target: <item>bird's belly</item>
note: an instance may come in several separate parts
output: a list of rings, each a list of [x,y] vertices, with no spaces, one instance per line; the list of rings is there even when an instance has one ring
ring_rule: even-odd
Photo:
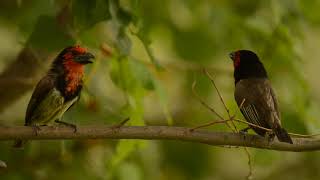
[[[77,101],[78,97],[66,102],[64,102],[64,98],[58,90],[54,89],[53,89],[45,99],[39,104],[37,108],[33,114],[30,124],[35,125],[47,125],[56,120],[59,120],[68,109],[71,105]]]
[[[62,108],[61,109],[58,113],[55,119],[55,120],[58,119],[60,120],[66,111],[78,100],[78,97],[75,98],[63,104]]]

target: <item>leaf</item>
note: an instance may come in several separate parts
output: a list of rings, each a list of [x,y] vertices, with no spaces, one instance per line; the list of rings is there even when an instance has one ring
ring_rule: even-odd
[[[139,147],[141,148],[142,147],[145,145],[145,141],[137,140],[120,140],[116,147],[116,149],[115,153],[112,157],[111,161],[108,163],[107,164],[108,173],[108,177],[112,177],[117,169],[121,169],[122,167],[122,165],[121,163],[127,158]],[[121,164],[121,166],[119,166],[120,164]]]
[[[118,33],[117,38],[117,39],[116,45],[117,47],[120,51],[120,55],[123,56],[129,56],[130,54],[131,49],[132,45],[131,41],[127,34],[125,33],[125,29],[123,28],[121,28]]]
[[[127,179],[134,180],[139,180],[144,179],[143,176],[142,167],[137,163],[130,162],[126,162],[121,165],[118,170],[117,173],[118,180],[129,180]]]
[[[157,94],[164,113],[168,124],[169,126],[173,124],[173,120],[168,107],[168,99],[166,91],[162,85],[161,84],[161,83],[154,79],[154,83],[153,81],[155,88],[155,90]]]
[[[126,108],[129,113],[130,117],[130,123],[137,125],[144,125],[143,118],[144,109],[143,106],[143,98],[145,94],[145,91],[149,89],[153,89],[152,79],[150,79],[151,75],[147,69],[144,65],[133,60],[129,60],[128,58],[122,58],[118,57],[113,59],[110,64],[110,75],[112,80],[115,84],[117,86],[121,89],[126,93],[129,106]]]
[[[117,86],[121,89],[125,91],[132,92],[136,83],[136,80],[132,73],[128,60],[128,58],[124,58],[116,57],[112,59],[110,65],[110,75],[112,80],[115,84]]]
[[[122,25],[123,26],[128,26],[133,19],[134,19],[132,14],[128,11],[124,9],[119,6],[118,5],[118,10],[116,14],[118,20]]]
[[[74,18],[74,23],[75,27],[79,28],[80,31],[85,30],[91,28],[97,23],[102,21],[106,21],[110,19],[111,19],[111,14],[109,8],[109,1],[107,0],[89,0],[91,1],[85,0],[73,0],[72,3],[72,11]]]
[[[163,141],[161,144],[162,155],[163,157],[163,162],[166,168],[171,169],[176,169],[182,172],[184,176],[180,179],[204,179],[206,172],[210,169],[211,173],[215,168],[210,167],[209,150],[208,146],[201,145],[195,145],[191,143],[180,143],[173,141]]]
[[[136,147],[137,143],[136,142],[138,141],[130,140],[120,140],[116,148],[116,152],[111,161],[111,166],[112,168],[116,166],[128,156]]]
[[[32,32],[39,19],[39,17],[44,16],[50,16],[54,17],[56,14],[56,8],[54,7],[54,3],[49,3],[45,1],[39,0],[34,0],[32,1],[27,2],[29,3],[24,3],[23,2],[21,6],[18,6],[13,9],[12,8],[8,9],[4,6],[2,10],[9,10],[11,14],[9,18],[10,21],[18,24],[20,32],[25,35],[30,35]],[[16,3],[17,2],[11,1],[12,2]]]
[[[175,47],[178,54],[184,60],[188,61],[192,61],[196,63],[205,63],[211,61],[211,57],[216,53],[215,46],[216,46],[215,41],[215,37],[212,36],[210,31],[203,25],[201,25],[205,27],[195,27],[191,29],[185,30],[182,31],[177,29],[174,33],[174,37]]]
[[[64,47],[69,46],[75,43],[75,40],[73,39],[59,28],[55,18],[50,16],[40,16],[38,20],[30,37],[29,38],[28,43],[29,43],[34,47],[51,51],[60,49]]]
[[[133,60],[129,61],[130,66],[136,79],[140,82],[144,89],[149,90],[154,90],[154,83],[152,75],[147,68],[146,65],[139,61]]]
[[[154,55],[152,50],[150,46],[151,44],[151,40],[143,33],[141,29],[140,29],[138,33],[136,34],[135,34],[141,41],[149,57],[151,62],[154,64],[157,69],[158,70],[162,70],[164,69],[160,64],[159,62]]]
[[[111,60],[110,68],[111,78],[114,83],[120,88],[127,91],[131,94],[134,94],[135,89],[139,87],[139,86],[144,89],[147,90],[154,90],[154,84],[153,79],[151,74],[147,68],[144,64],[138,61],[131,59],[126,58],[123,58],[119,59],[115,59]]]

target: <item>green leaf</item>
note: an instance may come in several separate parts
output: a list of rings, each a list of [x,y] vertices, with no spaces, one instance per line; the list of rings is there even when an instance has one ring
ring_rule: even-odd
[[[149,90],[154,90],[154,84],[152,74],[151,74],[146,66],[146,65],[139,61],[134,60],[130,60],[132,61],[129,61],[130,66],[136,79],[140,82],[144,89]]]
[[[146,90],[154,90],[154,87],[153,78],[151,74],[147,68],[144,64],[138,61],[131,59],[126,58],[122,58],[120,59],[115,59],[111,60],[111,62],[110,66],[111,70],[110,72],[112,81],[120,88],[129,92],[130,93],[134,94],[135,89],[140,86],[142,88]]]
[[[73,45],[76,41],[73,39],[59,28],[55,18],[50,16],[40,16],[38,20],[30,37],[29,38],[28,43],[29,43],[34,47],[50,51],[57,50],[67,46]]]
[[[131,41],[127,34],[126,33],[124,28],[121,28],[118,33],[117,38],[116,47],[117,45],[117,47],[120,51],[120,55],[123,56],[129,56],[130,54],[131,49],[132,45]]]
[[[154,83],[153,81],[155,88],[155,90],[160,102],[160,106],[161,105],[166,118],[168,125],[172,125],[173,124],[173,120],[168,107],[168,98],[165,88],[161,85],[160,81],[159,83],[156,79],[154,79]]]
[[[205,27],[195,27],[191,29],[185,30],[182,31],[177,29],[174,33],[175,43],[175,47],[177,52],[179,56],[183,58],[183,60],[192,61],[198,63],[203,63],[211,61],[211,57],[216,54],[215,49],[215,37],[212,36],[210,31],[208,30],[206,26],[202,25],[200,25]]]
[[[130,118],[130,123],[136,125],[144,125],[143,117],[144,109],[143,103],[143,99],[146,90],[151,90],[154,88],[153,81],[150,74],[148,70],[143,64],[128,58],[122,58],[118,57],[113,59],[110,64],[110,75],[112,80],[115,84],[117,86],[121,89],[126,93],[129,106],[128,106],[126,111],[129,112]]]
[[[77,29],[78,27],[80,31],[85,30],[91,28],[97,23],[102,21],[106,21],[110,19],[111,18],[111,14],[109,10],[109,1],[107,0],[89,0],[91,1],[85,0],[73,0],[72,12],[74,17],[74,24]]]
[[[116,166],[128,156],[137,146],[137,141],[131,140],[120,140],[116,148],[116,152],[111,161],[111,167],[115,167]]]
[[[130,162],[126,162],[126,163],[121,164],[121,168],[120,166],[117,172],[117,179],[120,180],[129,180],[127,179],[134,180],[140,180],[145,178],[143,178],[143,174],[142,167],[138,165],[140,164]]]
[[[112,59],[110,65],[110,75],[112,80],[115,84],[117,86],[121,89],[127,92],[133,92],[136,85],[136,81],[135,77],[134,77],[129,63],[128,58],[124,58],[116,57]]]
[[[134,19],[132,14],[128,11],[124,9],[119,6],[118,9],[118,10],[116,14],[118,21],[124,26],[128,26],[133,19]]]
[[[154,55],[152,50],[150,46],[151,44],[151,40],[147,37],[145,33],[143,33],[141,29],[140,29],[138,33],[135,34],[141,41],[149,57],[151,62],[154,64],[157,69],[158,70],[162,70],[164,69],[160,64],[159,62]]]
[[[183,173],[182,179],[203,179],[208,171],[209,168],[211,173],[213,170],[211,166],[210,161],[208,147],[203,145],[197,144],[197,145],[190,143],[184,143],[173,141],[165,141],[161,143],[162,147],[161,148],[162,150],[164,167],[170,169],[174,169],[178,170]]]

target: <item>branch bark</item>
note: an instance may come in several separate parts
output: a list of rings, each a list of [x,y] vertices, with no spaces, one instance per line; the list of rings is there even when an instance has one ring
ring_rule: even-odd
[[[223,132],[216,132],[201,130],[190,132],[189,128],[181,127],[155,126],[125,126],[118,128],[110,126],[81,126],[77,128],[77,132],[75,134],[73,128],[58,126],[51,126],[41,127],[41,129],[36,136],[33,128],[22,126],[0,126],[0,140],[30,139],[34,140],[49,139],[53,140],[56,139],[133,139],[156,140],[174,140],[190,142],[201,143],[216,146],[238,146],[249,147],[282,151],[291,151],[295,152],[310,151],[315,151],[320,150],[320,139],[304,138],[293,138],[294,144],[283,143],[276,140],[269,142],[264,138],[256,135],[243,135],[235,133]]]

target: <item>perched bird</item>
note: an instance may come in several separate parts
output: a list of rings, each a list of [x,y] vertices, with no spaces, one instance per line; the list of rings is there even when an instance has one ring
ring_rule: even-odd
[[[40,126],[44,126],[53,122],[60,123],[74,127],[76,131],[75,125],[60,121],[63,115],[73,104],[79,100],[80,93],[82,88],[84,71],[84,65],[91,63],[94,56],[85,49],[79,46],[66,47],[56,58],[47,73],[38,83],[33,93],[28,105],[25,118],[25,126],[34,126],[36,133]],[[17,140],[14,145],[14,147],[21,147],[25,143],[21,140]]]
[[[274,134],[277,136],[278,140],[282,142],[286,142],[292,144],[292,140],[285,129],[281,125],[281,119],[277,100],[274,92],[272,88],[266,71],[263,65],[256,54],[254,52],[247,50],[241,50],[234,52],[230,53],[230,57],[233,61],[234,69],[235,91],[234,93],[235,99],[243,115],[248,122],[265,128],[272,129]],[[258,134],[262,136],[266,135],[267,131],[260,128],[248,125],[250,126],[244,130],[252,129]]]

